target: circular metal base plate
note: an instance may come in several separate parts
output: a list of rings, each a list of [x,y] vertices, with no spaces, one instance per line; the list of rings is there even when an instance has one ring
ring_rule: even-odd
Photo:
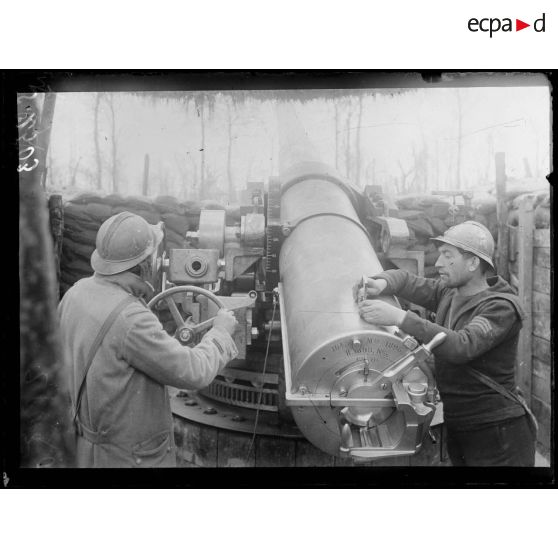
[[[225,404],[207,398],[195,391],[187,391],[168,387],[171,401],[171,409],[174,414],[195,423],[236,432],[253,433],[256,422],[256,411]],[[280,423],[278,414],[264,411],[259,411],[256,434],[290,438],[304,438],[295,425]]]

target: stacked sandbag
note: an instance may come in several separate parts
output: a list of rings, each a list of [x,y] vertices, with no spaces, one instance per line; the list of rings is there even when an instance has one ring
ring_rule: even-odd
[[[153,208],[159,212],[160,220],[164,222],[165,230],[165,248],[167,252],[171,249],[179,249],[187,247],[186,234],[189,230],[196,230],[191,228],[199,222],[199,205],[195,202],[180,202],[176,197],[168,195],[160,195],[153,200]]]
[[[126,211],[139,215],[151,224],[164,223],[165,235],[165,248],[167,252],[171,249],[190,247],[187,238],[187,232],[198,230],[201,209],[224,209],[226,213],[226,223],[229,227],[240,223],[240,207],[226,207],[208,199],[202,202],[190,201],[180,201],[175,196],[162,195],[152,199],[140,196],[123,196],[116,194],[103,195],[93,192],[83,192],[69,200],[64,207],[64,224],[61,269],[61,295],[78,280],[91,275],[93,271],[90,265],[90,257],[95,248],[96,236],[101,224],[113,215]]]
[[[113,203],[122,203],[122,196],[104,196],[94,193],[83,192],[74,197],[64,205],[64,222],[61,265],[60,284],[61,296],[79,279],[89,276],[93,273],[90,263],[90,257],[95,248],[95,244],[97,232],[103,222],[113,214]]]
[[[511,226],[517,226],[519,222],[519,208],[523,200],[527,199],[531,201],[534,209],[534,214],[535,228],[550,228],[550,197],[549,188],[530,192],[524,193],[508,201],[508,216],[507,223]]]
[[[433,277],[437,275],[434,265],[437,258],[437,247],[428,239],[442,234],[451,226],[469,220],[478,221],[488,228],[497,244],[498,237],[497,200],[493,193],[476,193],[468,206],[455,206],[439,196],[429,195],[407,195],[394,200],[398,210],[390,210],[390,216],[403,218],[409,227],[411,238],[408,249],[424,251],[425,257],[425,277]],[[539,180],[533,179],[516,180],[510,179],[506,187],[506,199],[508,207],[508,225],[516,226],[518,222],[518,210],[520,202],[525,196],[532,199],[535,211],[535,227],[540,228],[550,227],[550,198],[548,186]]]
[[[535,219],[537,228],[544,228],[549,226],[550,220],[550,205],[549,186],[546,179],[534,178],[526,178],[520,179],[508,178],[506,182],[505,193],[506,208],[508,212],[507,225],[517,226],[519,213],[518,209],[522,199],[527,198],[531,199],[535,208]],[[497,229],[498,225],[497,214],[497,200],[494,194],[494,188],[491,188],[488,194],[480,194],[475,196],[471,202],[475,213],[475,219],[487,226],[497,242]]]
[[[496,243],[497,242],[498,234],[497,203],[496,197],[489,194],[481,194],[474,197],[472,201],[472,206],[474,214],[473,219],[479,222],[487,227],[491,233]]]
[[[395,199],[396,210],[390,210],[390,216],[400,218],[406,221],[410,234],[409,250],[424,252],[424,273],[426,277],[436,277],[437,273],[434,265],[438,257],[437,245],[430,239],[444,234],[449,227],[473,218],[472,208],[453,205],[442,197],[434,195],[407,195]]]

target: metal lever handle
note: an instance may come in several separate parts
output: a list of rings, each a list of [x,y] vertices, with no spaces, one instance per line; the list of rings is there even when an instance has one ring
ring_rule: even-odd
[[[425,344],[424,343],[424,347],[427,351],[432,352],[432,350],[441,344],[446,339],[447,335],[445,332],[440,332],[434,336],[431,340],[431,341]]]
[[[183,326],[178,328],[175,335],[181,343],[186,344],[192,342],[195,336],[212,326],[215,319],[214,317],[198,324],[194,324],[187,321]]]
[[[432,350],[440,344],[446,339],[447,335],[445,332],[441,332],[436,334],[429,343],[421,345],[409,354],[403,357],[398,361],[382,372],[382,376],[393,381],[398,377],[404,374],[419,362],[423,361],[430,356]]]
[[[209,319],[192,326],[190,326],[193,332],[193,333],[197,334],[213,326],[213,323],[215,319],[215,317],[213,317]]]

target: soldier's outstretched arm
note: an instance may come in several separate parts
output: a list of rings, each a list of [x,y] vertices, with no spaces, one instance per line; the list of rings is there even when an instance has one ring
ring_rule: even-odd
[[[219,327],[219,323],[205,334],[200,343],[194,348],[185,347],[176,339],[165,332],[161,324],[154,314],[146,308],[134,307],[132,312],[127,317],[130,323],[122,348],[122,357],[131,365],[160,383],[183,389],[200,389],[208,385],[222,368],[239,353],[227,327]]]

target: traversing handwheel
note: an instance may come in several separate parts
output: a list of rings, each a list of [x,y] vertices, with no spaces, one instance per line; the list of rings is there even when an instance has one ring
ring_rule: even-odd
[[[154,311],[161,302],[165,302],[169,310],[176,325],[176,330],[173,335],[178,341],[184,345],[188,345],[192,343],[198,335],[213,326],[214,317],[199,323],[194,322],[191,316],[185,319],[181,314],[173,295],[180,294],[192,293],[204,296],[216,304],[219,309],[226,307],[223,303],[213,292],[199,287],[186,285],[182,286],[174,287],[164,291],[156,296],[148,303],[148,307]]]

